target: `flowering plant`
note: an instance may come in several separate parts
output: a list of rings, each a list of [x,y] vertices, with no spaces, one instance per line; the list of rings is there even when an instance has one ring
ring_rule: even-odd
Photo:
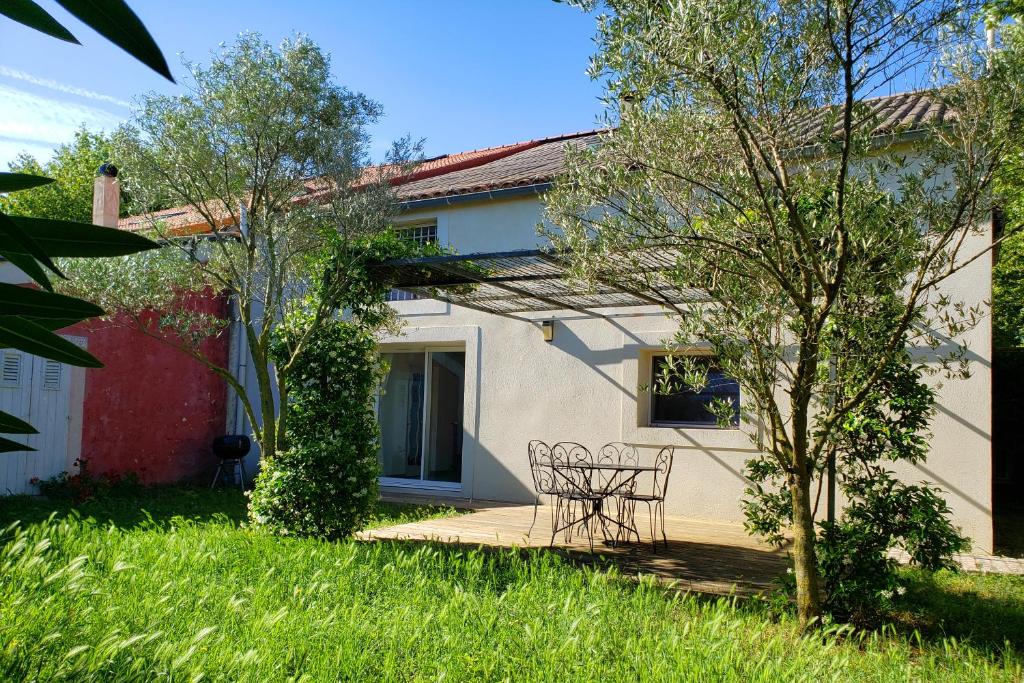
[[[359,258],[344,258],[347,270],[338,302],[345,316],[317,320],[317,305],[298,307],[277,326],[270,348],[271,359],[279,367],[287,364],[281,393],[288,440],[273,457],[264,457],[250,501],[249,515],[253,525],[286,535],[338,538],[350,535],[364,523],[377,499],[379,431],[373,404],[384,370],[377,348],[376,332],[394,326],[394,314],[386,299],[390,286],[369,275],[367,264],[413,254],[414,247],[398,239],[393,233],[386,233],[358,243]]]

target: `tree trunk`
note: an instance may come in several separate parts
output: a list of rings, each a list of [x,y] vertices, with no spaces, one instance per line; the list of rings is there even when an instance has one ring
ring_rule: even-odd
[[[276,454],[278,441],[277,426],[277,418],[273,393],[273,382],[268,366],[268,359],[264,350],[250,344],[250,357],[253,363],[253,371],[257,381],[257,389],[259,396],[260,413],[262,424],[258,433],[261,452],[261,458],[272,458]]]
[[[797,611],[801,627],[805,629],[820,622],[822,614],[820,588],[820,580],[816,557],[814,524],[810,498],[810,477],[808,473],[799,473],[790,479],[790,489],[793,517],[793,554],[796,591]]]

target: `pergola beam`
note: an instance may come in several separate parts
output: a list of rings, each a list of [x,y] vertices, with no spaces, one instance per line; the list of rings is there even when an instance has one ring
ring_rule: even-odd
[[[472,309],[527,321],[513,313],[539,313],[551,310],[574,311],[590,317],[608,318],[596,308],[626,308],[652,305],[680,312],[678,305],[700,299],[699,294],[677,289],[667,282],[665,288],[635,286],[628,280],[640,273],[658,274],[672,267],[671,251],[659,251],[654,247],[645,247],[646,252],[636,254],[637,258],[622,263],[622,273],[605,271],[594,276],[600,291],[589,291],[577,286],[569,276],[569,263],[559,252],[536,249],[393,260],[377,265],[379,277],[390,282],[391,286]],[[573,302],[581,299],[589,301],[586,307]],[[479,291],[479,287],[490,287],[493,291]],[[535,291],[535,285],[544,291]]]

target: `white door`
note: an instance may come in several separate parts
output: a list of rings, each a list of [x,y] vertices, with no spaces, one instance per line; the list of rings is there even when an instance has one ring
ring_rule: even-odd
[[[32,424],[40,433],[33,435],[7,435],[37,450],[27,452],[0,453],[0,495],[36,493],[30,482],[33,478],[46,479],[72,469],[69,454],[69,426],[72,420],[71,387],[73,376],[71,367],[55,361],[37,357],[12,349],[1,349],[0,354],[0,409]]]

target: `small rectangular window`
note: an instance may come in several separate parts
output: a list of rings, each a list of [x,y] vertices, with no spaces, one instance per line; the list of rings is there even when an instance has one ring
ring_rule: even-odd
[[[16,387],[20,385],[22,361],[23,359],[23,354],[17,351],[9,350],[2,350],[2,377],[0,377],[0,385],[7,387]]]
[[[733,417],[731,424],[735,427],[739,422],[740,391],[738,383],[726,375],[716,366],[714,357],[700,357],[698,361],[707,369],[707,383],[699,393],[677,380],[674,381],[676,390],[668,394],[657,394],[658,380],[665,367],[667,356],[653,356],[651,374],[651,403],[650,422],[651,426],[718,426],[717,417],[710,410],[713,401],[730,401],[733,407]]]
[[[426,224],[400,229],[396,231],[398,236],[402,239],[421,245],[433,244],[437,242],[437,226],[435,222],[431,224]],[[415,300],[421,298],[414,294],[401,290],[394,289],[389,292],[387,299],[389,301],[398,301]]]

